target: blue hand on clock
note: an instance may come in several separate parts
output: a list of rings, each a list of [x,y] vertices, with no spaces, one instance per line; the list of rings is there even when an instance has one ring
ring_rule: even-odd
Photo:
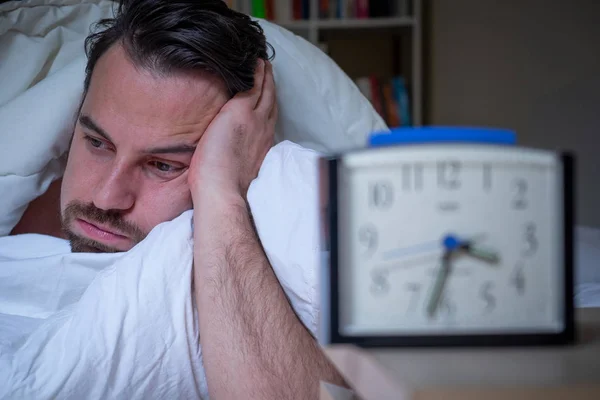
[[[400,257],[415,255],[426,252],[432,252],[440,249],[440,242],[436,240],[437,241],[431,241],[405,247],[401,248],[397,248],[392,250],[387,251],[382,255],[385,260],[388,260]]]

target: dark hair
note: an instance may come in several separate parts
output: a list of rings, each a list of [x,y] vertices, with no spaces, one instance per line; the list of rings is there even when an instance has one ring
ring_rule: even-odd
[[[267,49],[275,50],[267,43],[262,27],[248,16],[230,9],[223,0],[121,0],[115,18],[100,20],[96,26],[103,30],[88,35],[85,42],[86,53],[88,58],[84,86],[84,94],[88,90],[94,68],[99,58],[114,44],[118,42],[122,45],[134,64],[161,75],[166,75],[184,71],[203,70],[220,76],[226,84],[231,96],[239,92],[251,89],[254,85],[254,72],[259,58],[268,59]]]

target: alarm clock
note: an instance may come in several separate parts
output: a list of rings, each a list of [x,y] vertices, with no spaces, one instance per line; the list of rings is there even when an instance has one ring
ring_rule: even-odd
[[[321,272],[321,314],[319,340],[321,344],[350,343],[362,346],[483,346],[568,344],[574,341],[573,282],[573,158],[570,154],[516,146],[514,133],[503,130],[448,128],[397,129],[370,137],[370,147],[321,158],[319,162],[322,212],[321,221],[324,255]]]

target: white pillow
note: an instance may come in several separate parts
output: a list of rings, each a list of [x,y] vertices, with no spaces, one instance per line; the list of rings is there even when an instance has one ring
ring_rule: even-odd
[[[42,235],[23,235],[1,238],[0,253],[0,398],[29,399],[195,399],[208,397],[199,339],[198,321],[192,288],[192,213],[188,211],[178,217],[155,227],[143,241],[128,252],[116,254],[94,254],[70,253],[67,241]],[[317,270],[319,266],[318,192],[317,153],[283,141],[269,151],[256,179],[249,188],[248,198],[260,240],[274,272],[299,319],[312,334],[316,333],[319,314]],[[34,246],[25,256],[22,249]]]
[[[20,218],[28,203],[43,193],[52,181],[60,176],[76,111],[81,96],[84,76],[85,59],[83,43],[92,22],[113,15],[114,2],[106,0],[22,0],[0,4],[0,88],[0,194],[0,235],[7,235]],[[334,152],[364,146],[369,132],[388,129],[383,121],[353,83],[330,58],[304,39],[272,23],[260,21],[268,40],[275,49],[274,71],[279,105],[278,141],[289,140],[322,152]]]
[[[276,54],[273,62],[280,115],[276,131],[282,134],[280,140],[290,140],[309,148],[323,152],[337,152],[362,147],[366,144],[367,136],[374,131],[388,130],[385,123],[354,83],[326,54],[306,40],[272,23],[260,21],[269,42],[274,46]]]

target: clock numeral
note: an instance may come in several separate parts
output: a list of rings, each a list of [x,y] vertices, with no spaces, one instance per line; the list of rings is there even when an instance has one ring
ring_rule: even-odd
[[[515,287],[519,295],[524,295],[525,291],[525,280],[524,267],[522,263],[518,263],[512,275],[510,280],[511,284]]]
[[[528,184],[526,180],[522,178],[517,178],[513,183],[513,190],[515,194],[512,205],[515,209],[519,210],[526,209],[528,204],[526,196],[528,189]]]
[[[492,292],[494,286],[493,282],[485,282],[480,289],[479,294],[482,300],[486,303],[485,308],[485,312],[492,312],[496,305],[496,300]]]
[[[416,311],[419,303],[421,288],[421,284],[417,283],[407,283],[406,288],[411,294],[410,295],[410,299],[408,303],[407,312],[407,313],[414,312]]]
[[[536,251],[538,247],[538,243],[536,231],[536,225],[531,222],[525,225],[524,242],[525,244],[523,252],[523,256],[532,256]]]
[[[371,182],[369,191],[370,195],[370,203],[371,207],[378,209],[388,209],[392,206],[393,202],[393,187],[391,183],[387,181],[380,182],[372,183]]]
[[[365,256],[370,256],[377,250],[378,244],[378,233],[376,228],[373,224],[369,223],[360,228],[358,234],[359,243],[365,248]]]
[[[389,292],[390,286],[388,279],[388,270],[374,270],[371,272],[372,282],[370,289],[372,294],[376,296],[383,296]]]
[[[460,180],[459,180],[461,169],[461,163],[458,161],[445,161],[443,162],[438,162],[437,167],[438,185],[442,188],[446,189],[455,190],[460,188]]]
[[[402,176],[402,190],[407,191],[413,190],[417,191],[422,190],[423,186],[423,173],[424,169],[423,164],[418,163],[413,165],[409,164],[405,164],[401,166]]]
[[[488,191],[491,190],[492,186],[492,165],[490,164],[484,164],[483,167],[483,186],[484,190]]]

